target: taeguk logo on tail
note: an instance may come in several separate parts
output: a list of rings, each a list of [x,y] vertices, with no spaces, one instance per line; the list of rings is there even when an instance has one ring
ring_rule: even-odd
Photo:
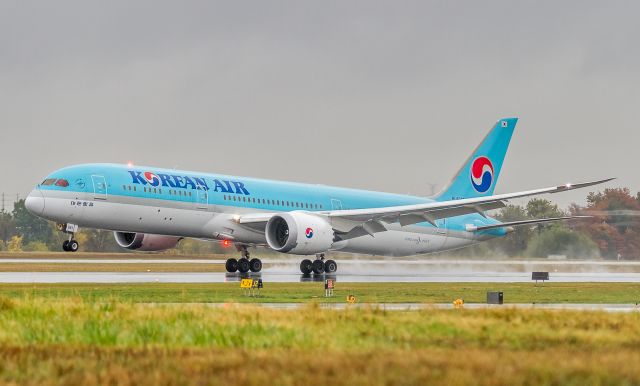
[[[484,156],[480,156],[475,159],[472,163],[471,168],[471,182],[475,190],[480,193],[484,193],[488,191],[492,185],[493,182],[494,170],[492,163],[488,158]]]
[[[314,232],[313,234],[313,229],[309,227],[307,228],[306,229],[305,234],[306,238],[310,239],[311,237],[312,239]]]

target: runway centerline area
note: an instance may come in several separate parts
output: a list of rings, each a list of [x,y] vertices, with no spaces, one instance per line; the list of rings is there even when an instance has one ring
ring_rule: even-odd
[[[451,282],[518,283],[531,282],[531,271],[549,271],[551,282],[640,282],[640,262],[542,260],[506,260],[400,259],[362,259],[338,260],[338,273],[334,275],[300,275],[298,259],[263,259],[264,267],[262,273],[245,275],[214,272],[213,266],[218,264],[217,271],[224,263],[225,259],[168,258],[144,258],[122,259],[116,258],[94,259],[66,258],[44,258],[0,258],[0,282],[7,283],[206,283],[235,282],[246,276],[262,279],[266,282],[303,282],[324,281],[328,276],[340,282]],[[65,265],[83,265],[82,272],[63,272]],[[179,267],[194,264],[205,267],[212,266],[210,273],[208,268],[196,270],[195,266],[180,271]],[[37,270],[38,264],[55,266],[45,270]],[[20,271],[7,268],[12,264],[21,264]],[[91,264],[102,265],[101,269],[91,270]],[[154,272],[154,266],[166,268],[161,272]],[[165,267],[176,264],[176,273]],[[135,270],[122,268],[122,266],[144,268]],[[110,263],[115,266],[112,272],[109,268]],[[2,264],[7,264],[5,272],[2,268]],[[55,270],[59,264],[60,271]]]
[[[217,273],[199,273],[109,272],[0,272],[0,282],[7,283],[150,283],[154,282],[165,283],[207,283],[236,282],[245,277],[261,278],[264,282],[307,282],[322,281],[329,276],[339,282],[451,282],[518,283],[531,282],[531,275],[524,273],[490,273],[492,272],[461,274],[454,273],[422,274],[351,274],[323,275],[305,275],[289,273],[266,272],[248,275]],[[640,282],[640,274],[634,273],[565,273],[563,274],[553,274],[549,277],[551,282]]]

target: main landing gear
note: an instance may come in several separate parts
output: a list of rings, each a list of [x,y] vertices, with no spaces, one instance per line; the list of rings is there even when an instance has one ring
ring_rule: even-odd
[[[229,258],[226,262],[225,267],[228,273],[233,273],[237,271],[241,273],[246,273],[250,271],[256,273],[261,271],[262,267],[262,263],[260,259],[256,258],[251,258],[246,246],[239,246],[238,249],[241,253],[241,258],[236,260],[235,258]]]
[[[310,259],[306,259],[301,262],[300,267],[302,274],[307,275],[311,274],[312,272],[317,275],[325,273],[334,274],[337,270],[337,263],[333,260],[324,260],[324,254],[316,254],[316,260],[312,261]]]
[[[79,248],[79,243],[73,238],[75,234],[78,230],[78,226],[74,224],[57,224],[58,229],[63,232],[69,234],[68,240],[65,240],[62,245],[62,249],[67,252],[76,252]]]

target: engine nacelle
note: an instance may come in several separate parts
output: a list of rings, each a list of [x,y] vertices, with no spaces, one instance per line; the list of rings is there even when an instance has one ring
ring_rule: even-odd
[[[326,252],[333,245],[334,239],[334,233],[330,224],[324,219],[320,217],[306,213],[298,212],[289,212],[275,215],[269,219],[265,229],[265,234],[268,245],[274,250],[279,252],[286,253],[308,255]]]
[[[174,248],[181,239],[181,237],[140,233],[122,232],[114,232],[115,239],[118,245],[121,247],[132,250],[145,251],[159,251]]]

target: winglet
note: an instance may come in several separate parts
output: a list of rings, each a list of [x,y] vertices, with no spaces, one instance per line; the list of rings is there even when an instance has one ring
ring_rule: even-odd
[[[575,183],[569,183],[562,185],[560,185],[556,187],[556,191],[549,193],[555,193],[567,191],[596,185],[612,181],[612,180],[616,179],[615,177],[613,178],[609,178],[601,180],[579,183],[573,184]]]

